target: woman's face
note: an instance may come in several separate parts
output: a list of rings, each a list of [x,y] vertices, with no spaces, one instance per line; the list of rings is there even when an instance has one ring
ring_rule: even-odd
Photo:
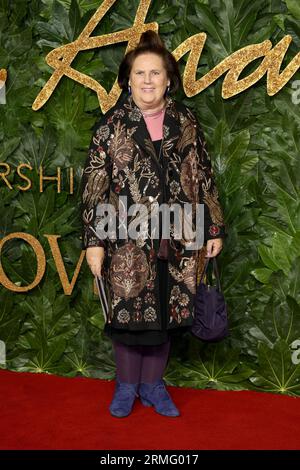
[[[170,81],[167,76],[166,70],[160,56],[154,53],[145,53],[140,55],[134,60],[129,77],[129,86],[130,84],[133,99],[138,106],[142,109],[153,109],[160,106],[164,100],[164,94],[168,85],[170,85]]]

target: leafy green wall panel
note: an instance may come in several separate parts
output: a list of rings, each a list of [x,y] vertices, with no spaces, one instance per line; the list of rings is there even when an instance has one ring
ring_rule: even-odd
[[[53,49],[76,39],[101,2],[94,0],[1,0],[0,5],[0,68],[7,68],[6,104],[0,105],[0,163],[9,163],[12,172],[7,176],[11,190],[0,180],[0,238],[17,231],[29,233],[41,243],[46,257],[46,271],[38,286],[26,293],[14,293],[0,285],[0,339],[6,346],[6,363],[1,366],[12,370],[113,379],[115,372],[114,359],[110,340],[102,334],[103,321],[98,299],[93,292],[93,279],[85,260],[71,295],[64,294],[46,234],[60,234],[59,245],[70,281],[81,253],[80,186],[81,171],[91,136],[91,129],[101,114],[96,93],[64,76],[52,96],[40,110],[32,111],[32,103],[53,72],[43,58]],[[228,305],[231,327],[231,336],[217,344],[205,344],[187,334],[174,343],[165,376],[167,383],[175,385],[234,390],[249,389],[296,395],[300,395],[298,355],[293,349],[300,336],[300,175],[299,104],[292,98],[293,82],[300,76],[298,72],[282,90],[272,97],[267,95],[265,77],[251,88],[226,101],[221,95],[222,78],[193,98],[187,98],[181,90],[176,96],[195,111],[203,127],[211,156],[230,235],[219,257],[222,284]],[[188,37],[203,31],[208,35],[198,68],[198,79],[232,53],[247,45],[270,39],[274,47],[287,33],[294,37],[283,65],[287,65],[300,49],[300,8],[297,0],[195,0],[153,0],[147,16],[147,22],[158,21],[160,33],[169,49],[173,50]],[[95,78],[108,90],[112,87],[126,47],[125,43],[79,53],[71,66]],[[30,284],[35,277],[37,264],[32,248],[21,240],[13,239],[3,246],[0,263],[8,277],[19,286]],[[139,1],[119,0],[95,29],[93,36],[131,27]],[[47,175],[55,175],[58,165],[62,168],[62,191],[58,194],[54,183],[46,183],[44,192],[40,194],[38,169],[41,164]],[[30,164],[33,170],[24,173],[33,181],[29,192],[18,189],[24,184],[15,170],[20,163]],[[74,194],[69,194],[69,167],[74,167]],[[245,76],[259,65],[259,60],[246,69]],[[187,55],[178,62],[183,73]]]

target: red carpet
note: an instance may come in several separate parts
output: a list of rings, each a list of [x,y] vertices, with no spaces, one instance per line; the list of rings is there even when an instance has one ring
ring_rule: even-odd
[[[225,449],[300,449],[300,398],[249,391],[228,391],[200,390],[189,388],[167,387],[181,413],[180,417],[172,418],[161,416],[155,412],[154,408],[145,408],[137,398],[132,414],[125,418],[115,418],[111,416],[108,409],[114,390],[114,381],[83,378],[69,378],[43,374],[24,373],[0,370],[0,383],[1,405],[0,418],[0,449],[96,449],[100,450],[133,449],[173,449]]]

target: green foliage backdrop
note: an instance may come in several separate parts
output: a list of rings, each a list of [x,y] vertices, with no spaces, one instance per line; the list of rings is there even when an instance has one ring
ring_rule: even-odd
[[[14,293],[0,286],[0,339],[6,343],[7,353],[6,367],[12,370],[114,379],[115,369],[110,340],[102,335],[103,321],[98,299],[93,292],[93,278],[85,261],[71,296],[64,294],[45,233],[61,235],[59,244],[68,275],[71,280],[81,252],[80,189],[81,171],[91,137],[91,129],[101,113],[95,93],[64,76],[49,101],[37,113],[30,107],[52,72],[43,59],[50,50],[76,39],[101,2],[97,0],[0,0],[0,68],[8,69],[7,104],[1,106],[0,120],[1,162],[8,162],[13,172],[7,177],[13,189],[8,189],[2,180],[0,187],[0,237],[19,231],[31,234],[42,244],[47,260],[45,276],[37,287],[26,294]],[[249,389],[296,395],[300,394],[300,366],[292,362],[292,342],[300,338],[300,202],[299,181],[300,173],[299,106],[292,102],[292,80],[274,97],[267,96],[265,76],[259,83],[236,97],[226,100],[221,97],[222,78],[203,92],[189,99],[181,92],[176,96],[194,110],[203,126],[211,156],[229,231],[225,246],[219,257],[223,287],[230,314],[231,336],[219,344],[204,344],[187,334],[174,345],[165,375],[166,382],[173,385],[236,390]],[[208,36],[198,69],[198,79],[230,54],[247,45],[270,39],[274,46],[285,34],[292,34],[293,40],[283,66],[300,50],[300,8],[298,0],[153,0],[147,16],[147,22],[158,21],[161,36],[170,50],[195,33],[205,31]],[[72,66],[96,79],[109,91],[114,81],[126,44],[79,53]],[[36,259],[31,247],[19,240],[12,240],[4,245],[1,256],[3,269],[12,281],[22,286],[32,282],[36,273]],[[138,0],[119,0],[92,34],[95,35],[117,31],[131,26],[138,6]],[[62,166],[63,188],[59,195],[53,182],[46,182],[44,193],[40,193],[38,169],[41,163],[46,175],[55,175],[57,166]],[[25,192],[16,187],[24,184],[15,171],[18,163],[29,163],[33,170],[25,172],[32,179],[32,189]],[[75,170],[75,192],[69,195],[68,167]],[[243,75],[251,73],[258,65],[259,60],[246,69]],[[179,62],[183,73],[186,56]]]

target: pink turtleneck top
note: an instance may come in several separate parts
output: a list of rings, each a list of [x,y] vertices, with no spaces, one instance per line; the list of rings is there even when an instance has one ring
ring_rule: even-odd
[[[156,116],[149,117],[145,116],[144,117],[145,122],[150,135],[153,141],[162,139],[163,135],[163,124],[165,112],[164,108],[163,112]]]

